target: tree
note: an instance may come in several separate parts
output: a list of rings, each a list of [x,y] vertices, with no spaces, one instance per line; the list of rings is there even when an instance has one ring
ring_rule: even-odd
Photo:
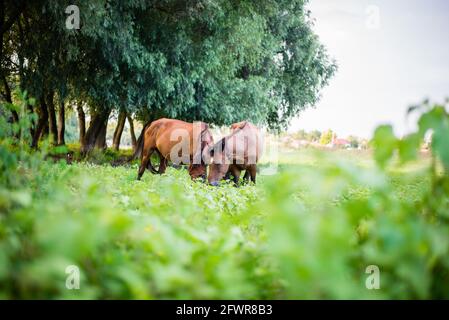
[[[88,104],[91,120],[84,137],[84,152],[96,146],[104,147],[107,121],[112,112],[124,111],[145,122],[161,117],[171,117],[189,121],[200,120],[217,125],[225,125],[245,119],[278,130],[286,127],[290,119],[306,108],[317,102],[321,88],[326,85],[336,70],[336,66],[312,30],[311,13],[305,8],[306,0],[241,0],[185,1],[175,0],[143,2],[139,0],[118,1],[96,0],[80,3],[80,29],[67,30],[65,26],[65,2],[39,0],[23,3],[23,9],[13,0],[2,2],[8,17],[7,29],[2,34],[2,67],[9,83],[16,83],[40,99],[56,92],[60,100],[58,106],[58,143],[63,143],[65,109],[73,105],[70,101],[82,97],[83,102]],[[53,113],[49,121],[53,123]]]
[[[333,131],[330,129],[321,134],[320,140],[320,144],[325,145],[327,145],[331,143],[334,135]]]
[[[131,141],[133,153],[136,151],[137,145],[137,141],[134,128],[134,123],[132,117],[129,115],[127,115],[127,119],[129,124],[130,130]]]
[[[322,133],[318,130],[312,130],[309,134],[309,140],[312,142],[318,142],[320,140]]]
[[[308,135],[304,129],[302,129],[298,130],[294,135],[294,138],[300,140],[306,140]]]
[[[104,149],[106,148],[106,134],[107,124],[109,116],[110,111],[106,110],[106,111],[102,110],[98,111],[91,111],[91,118],[89,127],[86,132],[85,137],[85,144],[81,150],[82,154],[86,154],[92,150],[93,148]]]
[[[115,129],[113,137],[113,147],[115,150],[119,150],[120,142],[124,127],[125,127],[125,123],[127,115],[125,111],[121,111],[118,116],[116,129]]]
[[[85,133],[86,135],[85,114],[83,108],[82,102],[78,101],[76,106],[77,110],[78,117],[79,135],[79,139],[81,150],[83,150],[86,148],[85,145]]]
[[[57,144],[58,142],[58,130],[56,118],[56,114],[54,102],[54,92],[50,90],[45,98],[47,104],[48,110],[49,130],[51,138],[53,144]]]
[[[351,135],[348,138],[348,140],[350,144],[351,147],[357,149],[359,147],[360,143],[360,139],[358,137]]]
[[[48,111],[47,106],[45,100],[43,96],[41,96],[41,97],[38,110],[38,120],[32,139],[31,147],[36,148],[38,147],[38,143],[41,138],[45,135],[45,127],[48,126]]]
[[[65,107],[64,100],[60,97],[58,112],[58,118],[57,137],[57,145],[65,145]]]

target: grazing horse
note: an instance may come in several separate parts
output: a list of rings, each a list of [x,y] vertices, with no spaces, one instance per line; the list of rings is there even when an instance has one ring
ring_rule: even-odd
[[[143,146],[141,156],[141,163],[137,178],[139,181],[147,166],[152,173],[164,174],[168,161],[170,161],[177,165],[182,164],[189,164],[189,173],[192,179],[200,177],[206,178],[207,166],[203,157],[208,156],[207,152],[213,145],[213,138],[210,132],[208,125],[202,122],[188,123],[180,120],[163,118],[153,122],[144,129],[142,142]],[[160,164],[157,172],[151,162],[151,156],[155,151],[160,157]]]
[[[256,126],[247,121],[236,123],[231,126],[231,134],[218,142],[210,152],[210,155],[214,157],[210,167],[208,178],[209,183],[214,186],[218,186],[221,179],[225,177],[229,178],[232,174],[235,185],[238,183],[241,171],[246,170],[244,178],[247,181],[251,176],[251,180],[254,184],[256,180],[257,163],[262,154],[263,148],[263,138]]]

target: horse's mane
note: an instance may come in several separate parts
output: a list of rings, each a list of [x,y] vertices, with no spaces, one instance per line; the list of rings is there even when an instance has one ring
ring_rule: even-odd
[[[204,141],[205,134],[208,132],[209,128],[209,127],[206,123],[202,122],[203,125],[204,123],[204,127],[201,131],[200,135],[201,141]]]

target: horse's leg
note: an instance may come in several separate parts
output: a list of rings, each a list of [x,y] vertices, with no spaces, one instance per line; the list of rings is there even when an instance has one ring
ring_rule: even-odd
[[[159,170],[158,168],[158,173],[161,174],[165,173],[168,161],[166,158],[164,158],[159,152],[160,161]]]
[[[230,166],[230,168],[231,172],[234,177],[233,181],[234,181],[235,186],[238,186],[238,184],[240,176],[241,170],[236,166]]]
[[[246,167],[245,172],[243,179],[245,184],[248,183],[250,175],[248,167],[247,169]]]
[[[231,178],[231,168],[230,168],[225,175],[224,180],[229,181]]]
[[[140,180],[147,167],[148,164],[151,156],[155,149],[149,148],[144,149],[143,151],[142,149],[141,162],[138,172],[137,180]]]
[[[250,165],[249,169],[249,173],[251,177],[251,181],[255,184],[256,182],[256,178],[257,168],[256,164],[252,164],[254,165]]]

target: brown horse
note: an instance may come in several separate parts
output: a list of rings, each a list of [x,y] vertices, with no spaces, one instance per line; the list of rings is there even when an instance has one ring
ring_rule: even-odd
[[[189,164],[189,173],[192,179],[200,177],[206,178],[207,165],[204,160],[203,156],[207,156],[207,154],[202,155],[213,145],[213,138],[209,130],[208,125],[202,122],[188,123],[180,120],[163,118],[153,122],[143,130],[143,147],[141,155],[141,164],[138,173],[137,179],[139,180],[148,166],[152,173],[164,174],[168,161],[170,161],[177,165],[182,164]],[[159,169],[156,171],[151,162],[151,156],[156,151],[160,159]]]
[[[235,185],[238,183],[241,171],[246,170],[244,180],[248,180],[251,176],[251,180],[254,184],[256,180],[257,163],[263,151],[263,139],[257,127],[247,121],[236,123],[231,126],[231,134],[218,142],[210,152],[211,156],[213,156],[213,160],[210,166],[208,180],[211,185],[217,186],[222,178],[233,176]]]

